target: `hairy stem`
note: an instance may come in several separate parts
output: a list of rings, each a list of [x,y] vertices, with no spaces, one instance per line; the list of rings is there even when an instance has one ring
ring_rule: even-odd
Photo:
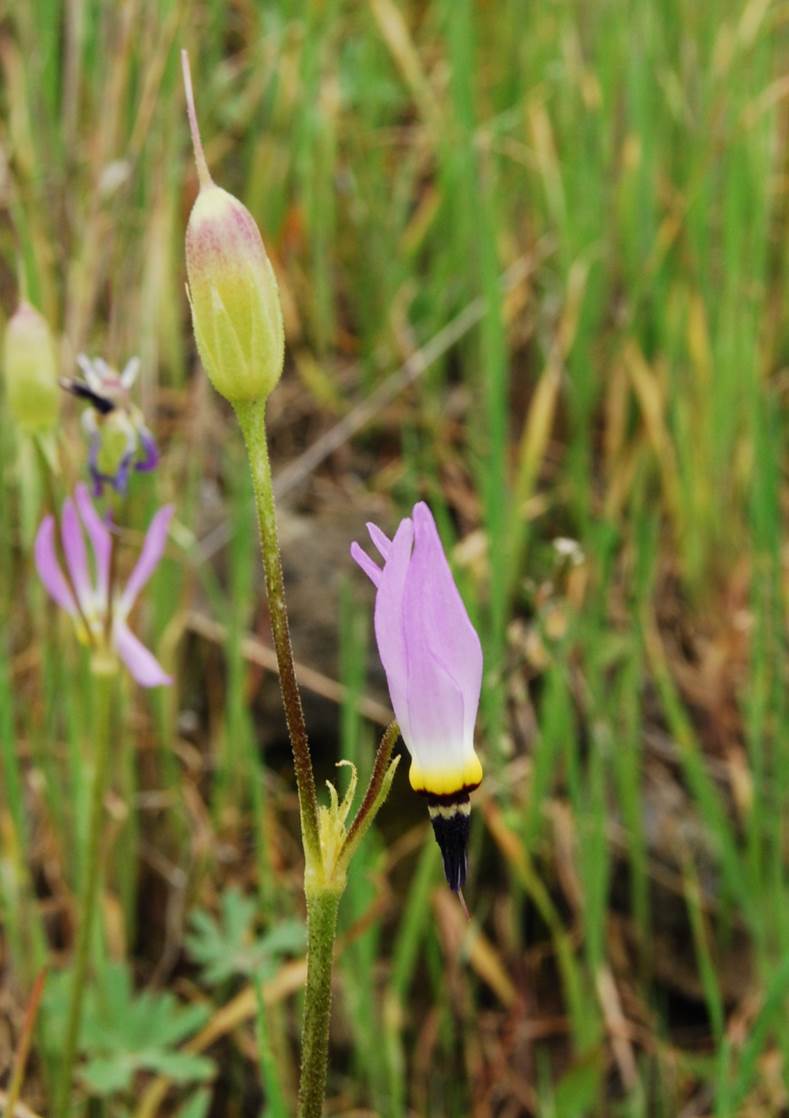
[[[342,889],[323,887],[307,892],[308,934],[307,975],[303,1027],[298,1114],[300,1118],[321,1118],[327,1073],[331,999],[331,981],[338,908]]]
[[[72,1111],[71,1096],[73,1068],[78,1045],[86,981],[90,956],[100,879],[104,804],[108,771],[113,685],[116,669],[116,663],[94,656],[92,664],[93,728],[94,769],[90,809],[87,853],[80,908],[75,959],[62,1059],[57,1085],[55,1114],[60,1118],[68,1118]]]
[[[308,876],[323,873],[319,837],[316,789],[301,700],[296,678],[290,637],[276,520],[276,513],[265,427],[265,400],[235,401],[234,406],[246,445],[258,518],[260,541],[273,637],[278,664],[281,692],[293,754],[300,809],[301,824]]]

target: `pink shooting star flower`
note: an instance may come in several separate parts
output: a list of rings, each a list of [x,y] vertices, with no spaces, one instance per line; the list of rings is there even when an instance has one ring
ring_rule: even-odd
[[[412,517],[402,520],[392,541],[374,524],[368,523],[368,532],[383,561],[382,570],[354,541],[350,554],[377,588],[374,619],[378,650],[385,670],[393,709],[412,760],[409,777],[412,788],[426,796],[435,836],[441,850],[447,880],[452,890],[459,893],[466,878],[471,791],[482,781],[482,768],[474,748],[474,729],[482,682],[482,649],[455,584],[431,512],[423,501],[414,507]]]
[[[111,583],[113,541],[111,532],[92,504],[86,485],[78,484],[73,498],[67,498],[63,504],[60,531],[68,578],[62,570],[55,548],[55,519],[51,514],[42,521],[35,540],[35,562],[40,577],[49,595],[73,618],[78,638],[98,650],[117,655],[140,685],[147,687],[169,684],[171,680],[153,655],[132,632],[127,623],[128,616],[140,592],[151,576],[162,556],[173,511],[173,506],[165,506],[156,513],[148,528],[140,556],[123,589],[116,593]],[[92,552],[92,561],[89,565],[85,538],[86,533]]]

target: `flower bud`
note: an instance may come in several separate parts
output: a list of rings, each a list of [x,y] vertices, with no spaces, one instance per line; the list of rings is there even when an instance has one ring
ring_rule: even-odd
[[[11,414],[23,431],[29,434],[39,433],[53,426],[57,420],[59,400],[55,348],[47,320],[33,307],[23,299],[18,308],[7,324],[4,341],[4,364],[8,405]]]
[[[186,261],[193,326],[200,357],[215,388],[233,403],[267,398],[281,376],[284,356],[284,329],[276,279],[253,216],[239,200],[213,183],[206,163],[198,129],[186,51],[182,56],[188,115],[201,187],[191,213],[186,230]]]
[[[212,183],[202,186],[189,218],[186,235],[186,260],[193,327],[200,356],[215,389],[231,401],[246,401],[268,396],[281,376],[284,356],[284,330],[276,280],[255,221],[244,205],[229,193]]]

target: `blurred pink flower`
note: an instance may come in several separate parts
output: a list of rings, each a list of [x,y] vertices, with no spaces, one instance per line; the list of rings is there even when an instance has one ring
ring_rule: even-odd
[[[127,623],[128,616],[140,592],[151,576],[162,556],[173,511],[173,506],[165,506],[156,513],[148,528],[139,558],[122,591],[116,593],[110,584],[113,540],[109,530],[92,503],[86,485],[78,484],[73,499],[67,498],[63,504],[61,523],[61,541],[69,577],[64,576],[55,548],[55,519],[50,514],[40,523],[35,542],[35,561],[40,578],[51,597],[72,617],[79,638],[95,647],[107,647],[116,653],[139,684],[147,688],[172,682],[153,655],[132,632]],[[85,541],[86,534],[93,554],[89,563]]]

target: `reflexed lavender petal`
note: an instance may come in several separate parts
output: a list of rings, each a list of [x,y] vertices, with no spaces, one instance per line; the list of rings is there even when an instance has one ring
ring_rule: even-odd
[[[174,510],[171,504],[157,511],[148,528],[140,556],[129,578],[120,600],[121,607],[126,613],[130,610],[139,593],[152,574],[161,558],[166,541],[169,526]]]
[[[408,698],[408,669],[403,611],[403,600],[411,555],[413,528],[411,520],[407,518],[402,520],[393,539],[389,556],[381,576],[376,597],[374,622],[378,649],[386,675],[393,708],[404,739],[408,745],[411,737],[411,722]]]
[[[109,575],[112,547],[112,536],[107,526],[97,512],[91,500],[86,486],[80,482],[75,489],[75,498],[81,519],[90,540],[94,556],[98,597],[102,603],[107,602]]]
[[[363,550],[358,543],[354,541],[351,545],[350,552],[353,559],[370,579],[377,588],[380,584],[381,576],[382,572],[374,562]]]
[[[101,380],[95,373],[92,361],[84,353],[77,355],[76,361],[82,371],[86,381],[91,388],[95,391],[100,391],[101,387]]]
[[[378,526],[369,521],[366,526],[369,534],[373,543],[384,560],[388,559],[391,548],[391,542]]]
[[[140,361],[139,357],[135,356],[128,360],[126,365],[120,375],[120,380],[123,387],[128,390],[132,387],[140,369]]]
[[[59,606],[72,615],[77,614],[77,607],[70,589],[61,568],[56,554],[54,542],[55,528],[54,518],[50,515],[43,520],[37,531],[34,548],[34,559],[39,576],[46,590]]]
[[[159,454],[157,445],[153,436],[147,428],[143,427],[139,431],[140,442],[143,452],[143,457],[139,459],[135,462],[135,470],[141,472],[147,472],[155,469],[159,461]]]
[[[141,686],[150,687],[169,684],[173,681],[164,671],[155,657],[139,640],[123,622],[116,622],[114,629],[114,642],[118,654],[134,678]]]
[[[463,700],[463,742],[472,744],[481,688],[483,661],[481,645],[456,586],[431,513],[427,505],[421,502],[414,507],[415,543],[409,574],[409,601],[414,612],[419,611],[420,628],[430,653],[459,688]],[[406,633],[410,632],[409,623],[406,619]]]
[[[64,502],[62,512],[61,535],[66,562],[71,580],[83,608],[87,608],[93,595],[93,589],[88,568],[87,555],[82,526],[74,501],[68,497]]]
[[[134,451],[130,450],[122,458],[115,474],[107,479],[117,493],[123,495],[127,492],[128,486],[129,476],[133,460]]]
[[[105,382],[113,377],[112,371],[106,361],[100,357],[96,357],[93,362],[94,368],[99,378],[99,383],[103,386]]]
[[[374,525],[368,525],[372,540],[385,559],[382,573],[356,544],[351,550],[354,557],[378,587],[375,611],[375,629],[379,652],[387,677],[391,700],[405,742],[414,760],[410,775],[415,788],[433,789],[435,794],[452,791],[452,780],[478,781],[479,764],[474,753],[473,736],[482,680],[482,653],[480,643],[456,587],[430,511],[423,502],[414,507],[413,520],[403,519],[392,542]]]
[[[424,571],[415,569],[413,558],[408,573],[401,609],[407,654],[407,698],[410,738],[402,734],[420,768],[431,769],[462,764],[466,753],[464,737],[464,701],[461,689],[432,652],[428,618],[430,607],[430,584],[424,579]],[[455,634],[449,629],[441,634],[449,645]]]

